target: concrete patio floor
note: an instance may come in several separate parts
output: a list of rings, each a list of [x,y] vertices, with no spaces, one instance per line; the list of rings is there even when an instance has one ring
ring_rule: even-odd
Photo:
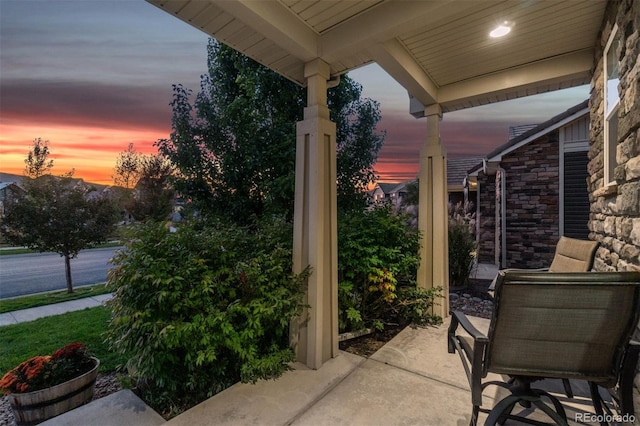
[[[177,426],[241,425],[368,425],[432,425],[436,426],[457,425],[468,425],[471,413],[471,396],[462,365],[457,354],[448,354],[446,342],[448,319],[439,327],[405,329],[368,359],[345,352],[325,364],[318,370],[311,370],[300,364],[277,380],[261,381],[256,384],[237,384],[166,422],[128,389],[98,400],[45,422],[48,426],[103,425],[166,425]],[[561,381],[544,381],[544,387],[558,396],[565,407],[570,425],[595,423],[575,421],[576,414],[593,413],[585,383],[572,383],[576,398],[569,400],[563,395]],[[497,398],[496,387],[489,387],[484,402],[485,406],[493,406]],[[482,331],[488,328],[489,320],[471,317],[471,322]],[[547,421],[545,414],[536,411],[527,414],[529,418]],[[479,424],[483,424],[487,415],[481,414]],[[526,410],[518,406],[519,411]]]
[[[168,422],[171,426],[241,425],[468,425],[471,413],[471,395],[459,356],[447,353],[446,337],[448,320],[443,326],[412,329],[408,327],[368,359],[344,352],[315,371],[299,366],[276,381],[266,381],[255,384],[238,384],[191,409]],[[561,381],[545,381],[545,387],[558,395],[565,406],[570,424],[590,424],[575,421],[576,413],[593,413],[587,387],[580,383],[572,383],[576,398],[569,400],[563,396]],[[496,387],[489,387],[485,405],[493,406],[496,396]],[[472,322],[480,329],[487,329],[490,321],[472,317]],[[535,411],[527,417],[546,420],[546,416]],[[480,425],[487,416],[481,414]]]

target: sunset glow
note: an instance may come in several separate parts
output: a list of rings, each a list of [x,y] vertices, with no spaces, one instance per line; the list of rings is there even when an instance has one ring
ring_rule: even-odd
[[[93,127],[68,127],[42,126],[32,125],[27,128],[23,126],[2,124],[0,128],[0,155],[2,159],[1,168],[2,172],[22,175],[24,170],[24,161],[31,147],[33,140],[39,137],[48,141],[51,154],[50,158],[54,160],[53,174],[63,174],[75,169],[74,176],[93,183],[108,185],[112,184],[113,171],[118,153],[124,151],[129,143],[133,143],[136,151],[146,154],[156,152],[153,144],[157,139],[167,137],[168,132],[154,132],[146,130],[118,130]]]

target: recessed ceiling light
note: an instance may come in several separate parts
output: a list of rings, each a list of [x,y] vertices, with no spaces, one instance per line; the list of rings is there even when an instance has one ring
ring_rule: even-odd
[[[497,38],[502,37],[506,35],[511,31],[511,27],[509,26],[507,22],[501,24],[491,31],[489,34],[492,38]]]

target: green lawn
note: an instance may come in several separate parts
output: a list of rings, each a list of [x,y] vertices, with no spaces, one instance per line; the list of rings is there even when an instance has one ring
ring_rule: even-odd
[[[8,312],[40,306],[94,296],[111,292],[107,289],[105,284],[99,284],[97,285],[75,288],[73,293],[69,293],[65,290],[15,298],[10,299],[0,300],[0,313]]]
[[[20,247],[14,248],[5,248],[2,250],[0,250],[0,256],[8,255],[27,254],[34,253],[38,253],[38,251]],[[93,248],[99,248],[118,247],[122,245],[122,243],[118,241],[113,241],[115,242],[110,242],[101,244]],[[7,247],[7,245],[3,243],[0,247]]]
[[[83,343],[95,357],[101,360],[100,372],[114,371],[118,365],[124,364],[125,359],[110,351],[104,341],[103,335],[107,328],[110,312],[106,307],[97,307],[55,316],[41,318],[34,321],[0,327],[0,375],[13,368],[22,362],[36,355],[49,355],[66,344],[74,342]]]

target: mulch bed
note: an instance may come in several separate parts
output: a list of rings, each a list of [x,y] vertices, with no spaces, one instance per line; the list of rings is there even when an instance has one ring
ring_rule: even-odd
[[[343,351],[365,357],[369,357],[383,346],[400,332],[403,330],[406,325],[397,325],[399,326],[387,327],[383,332],[375,332],[371,334],[348,340],[339,343],[339,349]]]
[[[345,341],[339,343],[339,349],[351,353],[368,358],[404,329],[407,324],[392,327],[388,327],[382,332],[378,332]],[[469,295],[473,298],[477,298],[483,301],[490,301],[491,297],[488,295],[487,290],[492,280],[471,279],[468,287],[463,289],[455,290],[450,291],[462,297],[465,293]],[[479,302],[476,307],[471,299],[469,309],[464,312],[472,316],[477,309],[477,316],[486,317],[486,306]]]

